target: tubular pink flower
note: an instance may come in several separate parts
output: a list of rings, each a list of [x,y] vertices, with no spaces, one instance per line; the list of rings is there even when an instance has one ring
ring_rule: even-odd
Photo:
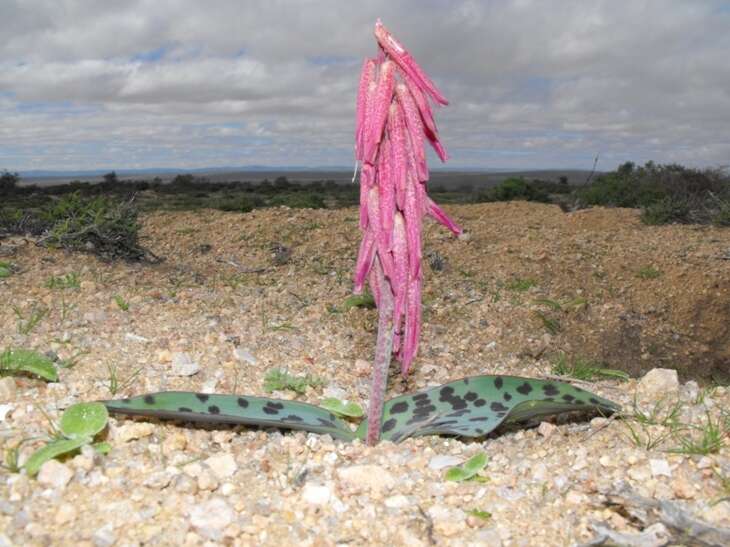
[[[395,82],[394,65],[391,61],[386,60],[380,67],[377,85],[371,111],[372,123],[368,131],[370,132],[369,139],[365,144],[363,160],[374,164],[378,146],[381,141],[392,97]]]
[[[424,127],[416,104],[412,96],[405,85],[401,83],[396,86],[396,93],[399,104],[404,114],[405,120],[416,161],[416,166],[419,181],[427,181],[429,176],[424,149]]]
[[[392,36],[379,19],[377,19],[375,27],[375,35],[378,42],[388,56],[396,62],[401,69],[418,83],[419,87],[429,94],[435,101],[443,105],[448,105],[448,101],[441,93],[404,47]]]
[[[407,291],[408,273],[408,245],[406,231],[405,221],[401,212],[396,212],[394,217],[393,246],[392,251],[394,267],[393,277],[391,284],[394,295],[394,325],[396,334],[399,330],[402,316],[405,312],[405,307]]]
[[[418,108],[422,120],[424,124],[424,133],[427,138],[441,160],[445,162],[448,158],[447,154],[438,137],[438,133],[430,106],[427,99],[419,88],[411,79],[406,76],[405,78],[406,86]]]
[[[368,92],[371,82],[375,81],[376,61],[373,59],[365,59],[362,69],[361,74],[356,105],[356,130],[355,134],[356,144],[356,159],[361,160],[363,156],[363,136],[364,122],[366,115]]]
[[[415,179],[413,174],[409,173],[406,187],[405,206],[404,212],[406,228],[406,235],[408,247],[409,263],[409,272],[411,276],[416,277],[420,276],[421,248],[421,226],[422,210],[418,207],[417,190],[416,185],[419,184]]]
[[[380,214],[382,226],[382,242],[385,249],[390,250],[392,244],[394,216],[396,211],[396,185],[395,180],[391,173],[392,162],[391,157],[391,149],[388,137],[385,136],[378,155],[378,179],[377,183],[380,208]]]
[[[405,330],[402,350],[401,367],[401,372],[403,376],[407,375],[414,360],[418,349],[421,318],[421,281],[419,277],[413,277],[409,279],[407,295],[407,309],[405,317]]]
[[[403,209],[405,201],[405,190],[407,182],[408,163],[407,156],[407,136],[405,130],[405,123],[402,115],[397,103],[393,103],[390,108],[388,123],[388,131],[390,136],[392,165],[392,175],[394,179],[396,194],[396,202],[399,209]]]
[[[457,236],[459,236],[463,231],[434,201],[428,197],[426,198],[427,208],[427,213]]]
[[[373,234],[370,230],[365,234],[361,242],[356,263],[353,292],[356,294],[361,294],[363,289],[364,283],[371,268],[374,260],[375,248]]]

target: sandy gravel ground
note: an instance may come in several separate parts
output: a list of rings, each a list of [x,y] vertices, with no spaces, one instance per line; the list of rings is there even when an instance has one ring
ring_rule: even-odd
[[[565,215],[555,206],[521,203],[452,206],[448,211],[471,233],[467,240],[456,240],[433,223],[425,229],[424,329],[420,353],[408,385],[394,375],[390,383],[390,396],[474,374],[550,375],[556,357],[592,359],[633,374],[633,380],[592,382],[587,389],[623,404],[629,417],[640,411],[651,416],[650,424],[628,419],[552,422],[475,441],[430,437],[370,447],[339,442],[322,436],[112,419],[107,434],[112,453],[101,457],[88,450],[65,461],[46,463],[37,479],[0,471],[0,545],[535,545],[574,545],[619,533],[640,545],[693,544],[646,502],[667,502],[684,516],[704,522],[715,536],[730,526],[729,390],[712,382],[728,382],[730,364],[730,230],[692,226],[645,227],[631,210],[593,209]],[[0,241],[0,260],[12,261],[17,272],[0,282],[0,349],[23,347],[78,360],[76,366],[60,370],[60,382],[49,384],[29,377],[0,379],[0,449],[9,449],[24,439],[47,436],[48,421],[76,402],[110,398],[110,367],[121,384],[116,397],[170,389],[262,395],[265,371],[277,367],[322,378],[326,383],[297,398],[317,404],[325,395],[366,403],[376,323],[375,310],[338,311],[348,294],[359,236],[356,209],[303,211],[280,208],[240,215],[209,211],[153,214],[144,218],[144,245],[167,259],[160,265],[105,264],[90,256],[39,248],[19,237]],[[444,470],[483,450],[490,460],[477,481],[445,482]],[[684,439],[700,440],[708,422],[721,426],[723,448],[710,454],[677,453]],[[23,318],[34,309],[48,311],[32,332],[20,335],[15,307]],[[80,288],[54,289],[44,287],[49,276],[78,273]],[[23,444],[21,459],[39,445],[40,439]],[[113,298],[118,295],[130,305],[123,312]],[[680,378],[654,370],[676,368]]]

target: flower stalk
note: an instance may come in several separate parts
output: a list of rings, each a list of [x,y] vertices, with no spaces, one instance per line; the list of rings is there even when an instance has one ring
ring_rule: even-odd
[[[379,440],[383,404],[387,383],[388,368],[393,354],[401,364],[401,374],[407,375],[417,354],[421,323],[421,298],[422,276],[421,226],[424,215],[431,216],[458,236],[463,231],[426,194],[426,185],[429,175],[424,146],[427,141],[442,161],[447,159],[446,150],[440,142],[429,99],[440,105],[447,105],[448,101],[407,51],[378,20],[375,26],[375,36],[380,48],[378,56],[364,61],[359,82],[356,110],[355,155],[360,164],[360,227],[363,233],[354,275],[354,293],[361,293],[367,279],[379,311],[378,331],[371,390],[367,439],[368,444],[375,444]]]

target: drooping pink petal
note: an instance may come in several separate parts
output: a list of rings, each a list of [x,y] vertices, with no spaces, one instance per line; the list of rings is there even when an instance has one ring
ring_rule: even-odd
[[[414,173],[408,173],[408,180],[406,186],[405,205],[404,212],[406,228],[406,232],[409,260],[409,272],[412,277],[416,277],[420,276],[421,249],[421,228],[422,210],[418,207],[417,190],[416,185],[421,185],[416,179]]]
[[[353,293],[357,294],[361,294],[363,289],[364,283],[371,268],[373,263],[375,252],[375,247],[373,235],[371,231],[367,231],[363,236],[359,249],[355,270]]]
[[[401,369],[402,376],[407,376],[418,350],[421,319],[421,281],[419,277],[410,277],[407,298],[407,306],[404,337],[402,350]]]
[[[459,236],[463,231],[432,199],[428,197],[426,198],[427,208],[427,213],[436,220],[448,229],[455,235]]]
[[[427,138],[441,160],[444,162],[449,158],[443,146],[440,142],[438,137],[438,133],[430,106],[427,99],[415,83],[411,79],[406,76],[405,79],[406,86],[418,108],[422,120],[424,124],[424,133]]]
[[[390,33],[378,18],[375,27],[375,35],[378,42],[388,56],[396,62],[401,69],[414,79],[415,82],[437,102],[443,105],[447,105],[448,101],[441,93],[430,79],[419,66],[410,54]]]
[[[373,143],[373,127],[374,113],[376,101],[377,80],[369,81],[365,99],[365,116],[362,125],[360,139],[361,155],[355,158],[363,162],[374,163],[367,160],[366,152],[369,148],[376,147]]]
[[[405,121],[413,152],[415,156],[419,182],[428,180],[429,175],[425,157],[424,144],[424,127],[417,106],[405,84],[400,83],[396,87],[396,93],[399,104],[404,114]]]
[[[392,164],[391,155],[391,147],[387,134],[383,139],[378,156],[378,177],[377,184],[379,196],[380,212],[383,234],[383,242],[386,249],[390,249],[392,244],[394,215],[396,210],[396,191],[394,178],[391,174],[391,168]]]
[[[394,294],[394,328],[398,331],[401,315],[405,313],[405,308],[409,268],[408,257],[408,247],[405,222],[403,216],[400,212],[396,212],[394,216],[393,239],[393,246],[392,251],[394,268],[391,283]]]
[[[364,163],[361,168],[360,173],[360,221],[359,225],[361,230],[365,230],[368,226],[367,203],[367,198],[369,190],[374,184],[374,169],[372,165],[367,163]]]
[[[361,73],[356,104],[356,129],[355,133],[356,149],[356,159],[361,160],[363,156],[363,138],[364,122],[366,117],[367,99],[370,83],[375,80],[375,76],[376,64],[374,59],[365,59]]]
[[[375,163],[378,146],[381,141],[393,93],[395,81],[395,66],[392,61],[387,60],[380,65],[377,86],[371,111],[372,121],[369,130],[371,134],[364,148],[363,160]]]
[[[392,256],[389,249],[390,234],[386,234],[383,229],[378,187],[374,186],[368,191],[368,220],[369,218],[368,230],[372,232],[374,238],[376,251],[386,277],[391,278],[393,270]]]
[[[399,209],[403,210],[405,201],[405,192],[407,177],[408,166],[407,155],[407,137],[405,129],[405,123],[402,112],[395,102],[391,105],[388,120],[388,130],[390,138],[391,146],[392,169],[391,174],[394,180],[394,184],[396,192],[396,202]]]

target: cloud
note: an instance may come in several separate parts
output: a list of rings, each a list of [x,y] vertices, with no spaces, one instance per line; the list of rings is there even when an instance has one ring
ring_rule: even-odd
[[[728,2],[672,0],[596,1],[373,1],[363,5],[332,0],[219,2],[132,0],[122,3],[61,0],[5,0],[0,6],[3,34],[0,52],[0,166],[8,169],[236,165],[247,164],[347,165],[351,164],[355,90],[362,57],[376,53],[371,26],[379,15],[433,77],[452,103],[437,112],[442,136],[452,157],[449,166],[518,167],[589,167],[595,154],[600,152],[604,169],[626,160],[712,165],[728,163],[730,154],[730,65],[726,60],[730,45]]]

